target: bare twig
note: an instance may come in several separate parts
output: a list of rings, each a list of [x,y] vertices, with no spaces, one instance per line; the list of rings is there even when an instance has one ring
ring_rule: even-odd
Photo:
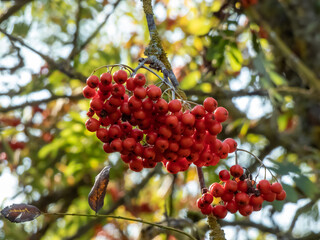
[[[15,1],[15,4],[13,5],[3,13],[0,17],[0,23],[1,23],[7,19],[22,8],[27,4],[33,1],[34,0],[25,0],[23,1]]]

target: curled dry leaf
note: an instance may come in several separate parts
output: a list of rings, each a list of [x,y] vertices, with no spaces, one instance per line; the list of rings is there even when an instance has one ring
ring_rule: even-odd
[[[19,223],[23,222],[35,220],[34,219],[41,215],[41,211],[36,207],[31,205],[25,204],[14,204],[10,206],[5,208],[1,211],[1,214],[10,221],[15,223]]]
[[[107,187],[109,180],[109,176],[110,166],[107,166],[102,169],[100,173],[96,176],[94,185],[91,190],[88,196],[88,201],[90,206],[96,213],[101,209],[104,204],[104,198],[106,193]]]

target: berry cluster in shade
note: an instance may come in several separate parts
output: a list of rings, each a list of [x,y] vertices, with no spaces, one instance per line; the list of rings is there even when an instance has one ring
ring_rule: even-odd
[[[218,164],[219,160],[227,158],[228,154],[236,150],[237,144],[231,137],[222,142],[216,137],[222,131],[222,124],[228,117],[228,111],[223,107],[218,107],[217,101],[211,97],[206,98],[202,105],[197,105],[191,110],[183,100],[175,99],[168,102],[162,96],[162,89],[155,85],[146,85],[146,79],[144,74],[139,73],[132,77],[128,77],[127,72],[123,70],[119,70],[113,73],[103,73],[100,77],[93,75],[87,79],[87,85],[83,90],[83,95],[91,100],[89,110],[87,114],[89,118],[86,122],[86,128],[92,132],[96,132],[97,138],[103,142],[103,148],[106,153],[120,152],[122,160],[129,165],[130,170],[140,171],[144,168],[153,168],[158,162],[162,162],[167,171],[174,174],[188,169],[192,163],[198,166],[213,166]]]
[[[279,182],[275,182],[271,184],[268,180],[261,180],[255,187],[255,184],[250,177],[245,174],[243,169],[239,164],[231,166],[230,171],[226,170],[219,171],[219,177],[222,183],[214,183],[209,187],[209,191],[206,191],[197,201],[197,205],[203,214],[208,215],[212,214],[220,219],[225,218],[228,212],[233,213],[239,212],[242,216],[249,216],[254,211],[260,211],[262,207],[262,203],[265,201],[272,202],[276,200],[280,201],[286,199],[286,193]],[[234,178],[230,180],[230,174]],[[216,205],[212,205],[213,202],[217,203]]]

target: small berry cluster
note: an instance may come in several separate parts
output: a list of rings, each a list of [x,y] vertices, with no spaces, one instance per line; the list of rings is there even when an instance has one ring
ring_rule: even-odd
[[[87,80],[87,85],[83,90],[83,95],[87,98],[91,99],[90,108],[87,114],[89,118],[86,122],[86,128],[92,132],[96,132],[96,136],[103,142],[103,148],[106,153],[120,152],[122,160],[129,164],[129,168],[134,171],[140,171],[144,168],[153,168],[158,162],[162,162],[168,171],[174,174],[178,172],[187,170],[191,163],[200,166],[213,166],[236,150],[237,144],[233,139],[229,138],[222,142],[216,137],[222,130],[222,124],[228,117],[228,111],[222,107],[218,107],[217,101],[210,97],[205,99],[202,105],[196,105],[193,109],[187,110],[186,103],[182,100],[175,99],[168,102],[162,97],[162,89],[155,85],[146,86],[146,77],[140,73],[128,78],[127,72],[121,69],[112,74],[108,72],[103,74],[99,77],[92,75]],[[95,113],[98,118],[93,118]]]
[[[254,211],[261,211],[263,201],[273,202],[275,200],[284,200],[286,197],[286,193],[283,189],[281,184],[277,182],[270,184],[270,182],[266,180],[262,180],[254,187],[254,182],[251,177],[244,173],[243,168],[239,165],[234,165],[230,168],[230,172],[227,170],[223,170],[219,172],[219,178],[222,182],[222,184],[218,183],[214,183],[209,187],[209,191],[203,193],[202,197],[197,200],[197,205],[203,214],[207,215],[212,214],[218,218],[225,218],[228,211],[235,214],[238,210],[242,216],[249,216]],[[217,205],[213,206],[210,204],[214,201],[214,197],[218,201]],[[234,177],[230,180],[230,175]]]

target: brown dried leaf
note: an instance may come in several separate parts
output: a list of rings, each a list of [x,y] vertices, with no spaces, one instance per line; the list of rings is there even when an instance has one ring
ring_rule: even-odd
[[[107,166],[102,169],[100,173],[96,176],[94,185],[91,190],[88,196],[88,201],[90,206],[96,213],[103,207],[104,203],[104,198],[106,193],[107,187],[109,180],[109,176],[110,166]]]
[[[29,221],[35,220],[34,219],[41,215],[41,211],[36,207],[31,205],[25,204],[14,204],[10,206],[5,208],[1,211],[1,215],[8,219],[10,221],[15,223],[19,223]]]

